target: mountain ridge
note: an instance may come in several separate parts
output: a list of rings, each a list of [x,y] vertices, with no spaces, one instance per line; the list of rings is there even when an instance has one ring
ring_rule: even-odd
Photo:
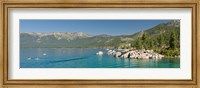
[[[176,29],[180,28],[180,21],[171,21],[167,23],[162,23],[155,26],[149,29],[131,34],[129,35],[118,35],[116,36],[104,34],[96,35],[91,35],[81,32],[50,32],[46,33],[32,32],[24,32],[20,33],[20,47],[36,47],[34,48],[41,47],[49,47],[53,48],[64,47],[70,48],[73,47],[75,48],[80,47],[84,48],[85,47],[120,47],[124,45],[128,45],[130,44],[134,45],[133,42],[134,42],[145,33],[147,34],[149,38],[154,38],[162,34],[168,38],[168,36],[171,32],[172,30],[170,29]],[[180,30],[179,31],[180,33]]]

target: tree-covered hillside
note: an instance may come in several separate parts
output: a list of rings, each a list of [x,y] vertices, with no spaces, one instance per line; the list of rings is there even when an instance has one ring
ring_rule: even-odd
[[[180,22],[178,21],[172,21],[172,22],[164,24],[161,24],[154,27],[150,29],[143,32],[141,32],[141,36],[136,39],[132,44],[132,47],[134,47],[138,49],[151,49],[165,55],[170,56],[179,56],[180,54]]]

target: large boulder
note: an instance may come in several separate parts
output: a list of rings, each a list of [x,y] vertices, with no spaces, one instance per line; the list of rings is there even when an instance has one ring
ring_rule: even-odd
[[[154,53],[152,56],[153,59],[156,59],[157,57],[156,53],[155,55]]]
[[[115,55],[116,51],[114,50],[110,50],[106,53],[109,55]]]
[[[136,54],[135,53],[131,53],[130,58],[135,59],[136,58]]]
[[[112,55],[112,50],[108,50],[107,54],[110,55]]]
[[[142,53],[141,56],[142,59],[149,59],[149,58],[148,54],[144,53]]]
[[[115,57],[119,57],[123,54],[121,52],[116,52]]]
[[[162,59],[164,56],[160,54],[153,54],[152,57],[154,59]]]
[[[158,59],[162,59],[164,56],[160,54],[158,54]]]
[[[125,58],[130,58],[130,53],[128,52],[124,54],[120,57]]]
[[[101,51],[97,52],[96,54],[100,56],[103,55],[103,52]]]

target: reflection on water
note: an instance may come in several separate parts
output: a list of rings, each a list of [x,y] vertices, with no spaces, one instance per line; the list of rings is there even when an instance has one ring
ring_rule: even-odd
[[[23,68],[180,68],[180,59],[178,58],[172,58],[154,59],[140,60],[140,59],[116,58],[112,56],[105,54],[102,56],[100,56],[96,55],[96,52],[100,51],[100,50],[105,52],[105,50],[103,49],[80,48],[21,48],[20,51],[20,67]]]

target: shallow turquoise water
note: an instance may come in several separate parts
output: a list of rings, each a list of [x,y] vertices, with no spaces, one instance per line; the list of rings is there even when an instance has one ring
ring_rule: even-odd
[[[180,59],[178,58],[172,58],[154,59],[144,60],[134,59],[130,59],[116,58],[112,56],[105,54],[102,56],[100,56],[96,55],[96,52],[100,51],[98,50],[105,51],[104,49],[100,49],[82,48],[20,48],[20,68],[180,68]]]

